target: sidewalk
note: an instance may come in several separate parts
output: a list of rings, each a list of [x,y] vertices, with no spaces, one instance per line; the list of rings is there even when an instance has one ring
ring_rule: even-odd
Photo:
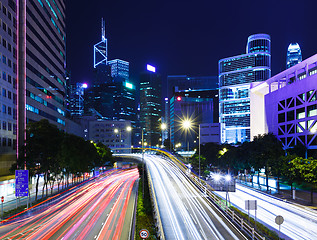
[[[242,180],[237,180],[237,183],[239,183],[262,192],[273,196],[280,199],[308,207],[311,209],[317,210],[317,194],[315,191],[313,194],[313,199],[314,203],[312,205],[311,202],[311,192],[306,190],[298,189],[295,190],[295,199],[293,199],[293,196],[291,191],[290,186],[284,184],[280,184],[280,190],[278,193],[276,188],[269,186],[269,191],[267,191],[267,189],[266,185],[255,183],[250,182],[246,182]]]

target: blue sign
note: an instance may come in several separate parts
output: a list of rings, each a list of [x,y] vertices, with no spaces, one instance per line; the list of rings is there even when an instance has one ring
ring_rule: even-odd
[[[15,193],[16,197],[19,197],[28,196],[29,190],[28,182],[29,184],[28,178],[29,180],[29,175],[28,170],[16,170],[15,173],[15,178],[16,182],[15,187]]]
[[[96,170],[94,172],[94,177],[98,177],[100,174],[100,172]]]

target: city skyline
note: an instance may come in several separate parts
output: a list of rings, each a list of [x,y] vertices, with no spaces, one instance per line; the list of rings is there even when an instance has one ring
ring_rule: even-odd
[[[231,1],[224,3],[210,3],[203,1],[193,4],[187,1],[180,3],[175,1],[149,4],[140,0],[138,3],[122,2],[118,3],[114,2],[104,3],[100,2],[98,8],[77,4],[72,0],[67,2],[68,15],[67,20],[68,26],[68,59],[67,64],[72,73],[72,81],[77,82],[92,81],[92,74],[93,44],[100,39],[100,19],[104,18],[106,22],[106,36],[108,40],[109,59],[116,57],[130,62],[131,77],[134,81],[138,81],[139,73],[143,71],[146,63],[155,65],[165,81],[165,76],[174,74],[205,75],[218,75],[217,66],[218,60],[244,52],[245,45],[236,46],[235,42],[244,42],[244,39],[253,34],[262,33],[270,34],[272,41],[272,75],[284,70],[287,48],[290,42],[298,42],[302,48],[303,60],[316,53],[314,46],[317,36],[309,29],[313,29],[313,9],[314,2],[310,1],[310,5],[301,5],[296,18],[290,18],[289,15],[295,5],[296,1],[289,1],[285,4],[279,2],[267,1],[265,5],[260,6],[250,1],[246,1],[242,4]],[[81,58],[78,58],[78,49],[81,49]]]

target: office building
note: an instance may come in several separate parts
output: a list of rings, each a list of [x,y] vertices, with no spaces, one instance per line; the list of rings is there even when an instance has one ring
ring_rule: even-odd
[[[248,53],[232,57],[221,59],[219,62],[219,114],[221,126],[221,142],[230,144],[239,142],[250,141],[250,83],[264,81],[271,77],[271,43],[270,36],[266,34],[256,34],[249,36],[247,44],[247,52]]]
[[[288,48],[287,53],[286,64],[286,68],[289,68],[301,62],[302,60],[302,56],[300,47],[298,43],[291,43]]]
[[[92,109],[96,110],[101,116],[107,119],[121,119],[130,120],[135,123],[136,114],[135,110],[136,106],[135,99],[136,91],[136,87],[132,83],[125,81],[118,82],[94,84],[86,89],[84,95],[85,114],[88,115],[91,113]]]
[[[69,99],[68,99],[70,115],[73,116],[82,116],[84,113],[84,90],[89,86],[85,83],[77,83],[75,84],[71,84],[70,86],[70,90]]]
[[[1,14],[1,57],[2,61],[1,68],[1,100],[1,137],[1,159],[5,159],[3,165],[1,162],[1,169],[7,172],[8,168],[15,162],[17,152],[14,152],[25,142],[25,135],[26,123],[34,121],[38,121],[44,118],[48,120],[62,130],[66,130],[65,111],[66,79],[65,80],[66,52],[65,13],[65,0],[57,1],[52,0],[42,1],[31,1],[21,0],[17,1],[9,0],[5,0],[0,2]]]
[[[0,108],[0,175],[7,174],[9,169],[16,158],[17,138],[17,35],[18,31],[17,24],[17,11],[15,3],[7,0],[5,0],[0,2],[0,16],[1,20],[0,35],[0,83],[0,94],[1,103]]]
[[[49,0],[44,2],[40,1],[31,1],[19,0],[19,20],[18,63],[18,77],[19,81],[18,98],[19,109],[18,111],[19,139],[18,144],[22,143],[24,139],[24,134],[25,124],[30,121],[38,121],[45,118],[55,125],[60,129],[65,130],[65,104],[64,100],[66,93],[66,81],[65,77],[66,57],[65,7],[65,2]]]
[[[111,70],[111,77],[115,79],[115,81],[118,77],[120,80],[120,78],[125,80],[129,80],[129,62],[123,60],[117,59],[113,59],[115,60],[111,60],[106,63],[110,66]]]
[[[317,54],[307,59],[270,78],[266,81],[262,83],[253,83],[251,87],[251,133],[253,137],[259,134],[272,133],[280,139],[285,149],[291,148],[299,144],[304,145],[308,150],[308,156],[312,156],[312,152],[316,153],[317,147],[317,58]]]
[[[198,128],[199,124],[210,124],[214,122],[214,117],[218,118],[219,106],[218,93],[218,89],[210,90],[184,90],[178,91],[176,87],[174,95],[170,101],[170,112],[171,134],[171,138],[173,146],[181,146],[181,149],[186,151],[191,150],[198,147],[198,138],[199,130]],[[186,119],[190,121],[192,126],[190,130],[184,129],[183,124]]]
[[[102,19],[101,41],[94,45],[94,83],[86,89],[84,93],[84,109],[85,115],[98,115],[100,119],[118,120],[122,119],[131,121],[133,130],[136,127],[136,104],[135,100],[136,94],[136,86],[129,81],[129,62],[118,59],[108,61],[108,52],[107,47],[108,47],[105,29],[105,23]]]
[[[157,73],[155,67],[147,65],[147,71],[142,73],[140,77],[140,121],[141,129],[143,129],[144,135],[144,142],[149,146],[153,146],[160,145],[160,141],[159,141],[161,133],[161,123],[160,121],[162,108],[161,110],[161,75]]]
[[[87,140],[91,140],[96,143],[100,142],[111,149],[115,153],[127,153],[131,152],[131,130],[132,132],[131,122],[126,120],[113,120],[97,119],[93,117],[82,117],[81,121],[86,130],[86,135]]]

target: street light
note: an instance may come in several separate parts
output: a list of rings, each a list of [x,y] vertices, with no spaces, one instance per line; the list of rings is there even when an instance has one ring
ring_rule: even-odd
[[[125,129],[120,129],[120,130],[117,128],[115,128],[114,131],[114,133],[118,134],[119,132],[119,137],[120,147],[121,149],[121,144],[122,138],[121,140],[122,131]],[[131,132],[132,131],[132,127],[131,126],[127,126],[125,130],[128,132]]]
[[[182,128],[187,132],[186,137],[187,135],[187,143],[188,149],[187,149],[189,153],[189,148],[188,133],[189,131],[192,127],[192,122],[188,119],[184,119],[182,122]]]
[[[166,123],[162,123],[161,126],[161,128],[163,131],[167,129],[168,127],[168,126]],[[170,151],[172,151],[171,135],[171,125],[169,126],[170,138]],[[162,144],[163,146],[163,141]]]

